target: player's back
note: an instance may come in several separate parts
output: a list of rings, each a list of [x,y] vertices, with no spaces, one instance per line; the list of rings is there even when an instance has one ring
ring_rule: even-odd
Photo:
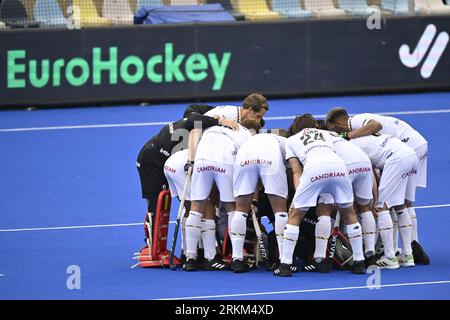
[[[261,133],[254,135],[250,138],[244,142],[244,143],[241,147],[242,151],[249,152],[256,154],[271,154],[275,155],[277,153],[282,155],[283,159],[285,159],[285,145],[287,138],[283,137],[270,133]]]
[[[334,149],[337,154],[341,157],[346,165],[354,163],[366,162],[370,160],[366,153],[359,147],[355,144],[353,144],[339,136],[337,133],[331,132],[330,133],[333,137]]]
[[[351,139],[350,142],[353,143],[363,150],[369,157],[373,165],[380,169],[383,168],[387,160],[401,153],[414,153],[414,151],[400,140],[393,136],[385,134],[376,134],[372,135],[361,137],[355,139]]]
[[[307,128],[288,138],[286,145],[286,158],[288,159],[294,157],[298,158],[305,168],[321,163],[327,163],[338,162],[343,163],[343,160],[334,152],[333,139],[329,131],[322,130],[314,128]]]
[[[250,131],[246,128],[240,125],[239,126],[239,130],[233,130],[229,128],[221,126],[214,126],[205,130],[199,143],[196,153],[195,160],[207,160],[225,164],[234,164],[235,157],[239,148],[245,141],[251,137]]]
[[[406,143],[413,148],[415,148],[424,144],[428,142],[413,128],[409,124],[404,121],[394,117],[368,113],[364,113],[353,116],[349,119],[351,127],[352,131],[353,130],[357,129],[367,124],[371,120],[375,120],[381,123],[383,127],[378,133],[383,134],[387,134],[396,137]]]

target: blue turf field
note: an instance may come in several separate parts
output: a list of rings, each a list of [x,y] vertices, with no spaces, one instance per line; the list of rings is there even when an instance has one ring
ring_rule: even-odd
[[[296,274],[292,279],[277,278],[263,270],[237,275],[230,272],[173,272],[167,269],[130,269],[132,255],[143,243],[142,222],[146,204],[140,198],[140,187],[135,162],[140,147],[161,128],[161,122],[172,121],[181,117],[185,104],[172,104],[143,107],[136,106],[0,112],[0,299],[149,299],[191,297],[204,297],[228,299],[450,299],[450,293],[450,214],[450,93],[428,93],[420,94],[272,100],[267,115],[267,128],[287,127],[291,121],[288,117],[304,111],[323,116],[332,106],[345,106],[351,113],[372,112],[388,112],[408,122],[423,134],[429,142],[428,179],[429,187],[419,191],[417,198],[419,230],[419,238],[432,260],[432,265],[392,271],[382,271],[381,278],[382,289],[366,289],[367,277],[337,271],[330,274]],[[70,264],[81,267],[81,290],[67,290],[67,268]],[[172,204],[172,214],[176,212],[177,204],[175,200]]]

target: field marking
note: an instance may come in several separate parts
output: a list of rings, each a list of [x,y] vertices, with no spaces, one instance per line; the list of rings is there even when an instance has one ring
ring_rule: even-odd
[[[410,115],[431,114],[450,113],[450,109],[437,109],[433,110],[427,110],[407,111],[385,112],[381,112],[375,113],[373,114],[385,115],[383,116],[402,115]],[[277,116],[275,117],[266,117],[263,119],[268,120],[290,120],[295,119],[295,116]],[[317,115],[312,115],[316,118],[326,118],[327,114],[315,114]],[[350,116],[356,115],[352,113]]]
[[[159,122],[150,122],[132,123],[110,124],[82,125],[57,126],[41,127],[15,128],[10,128],[0,129],[0,132],[17,132],[36,131],[59,130],[81,129],[102,128],[130,127],[148,126],[167,125],[173,121],[161,121]],[[384,112],[379,112],[374,114],[385,115],[412,115],[431,114],[450,113],[450,109],[436,109],[434,110],[428,110],[406,111]],[[295,114],[290,116],[279,116],[267,117],[263,118],[267,121],[286,120],[295,119]],[[317,114],[313,116],[317,118],[322,118],[326,117],[326,114]]]
[[[50,227],[25,228],[13,229],[0,229],[0,233],[12,232],[35,231],[57,230],[78,229],[98,228],[115,227],[141,226],[142,226],[142,222],[138,222],[134,223],[110,224],[90,225],[72,226]],[[436,205],[430,205],[413,207],[416,209],[422,209],[441,208],[450,207],[450,204],[440,204]],[[177,221],[170,221],[169,224],[175,224]],[[262,217],[265,218],[267,217]]]
[[[176,300],[199,299],[227,298],[236,297],[244,297],[260,295],[276,295],[283,294],[306,293],[320,292],[335,291],[341,291],[363,289],[369,290],[369,286],[355,286],[351,287],[339,287],[331,288],[311,289],[280,291],[257,292],[249,293],[225,294],[221,295],[199,296],[183,297],[152,299],[153,300]],[[378,286],[381,288],[395,287],[412,286],[428,285],[445,284],[450,284],[450,280],[443,280],[441,281],[420,282],[406,283],[402,283],[382,285]]]
[[[143,225],[142,221],[141,223],[133,223],[115,224],[93,225],[72,226],[52,227],[45,227],[31,228],[9,229],[0,229],[0,232],[13,232],[32,231],[36,231],[53,230],[57,230],[78,229],[96,228],[115,227],[137,226],[137,225],[141,226]]]

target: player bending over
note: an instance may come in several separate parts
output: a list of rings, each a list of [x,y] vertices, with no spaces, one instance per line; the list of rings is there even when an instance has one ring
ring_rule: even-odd
[[[223,270],[227,267],[222,261],[215,259],[216,250],[215,241],[215,226],[214,216],[204,210],[214,182],[219,190],[220,200],[226,209],[230,222],[235,208],[235,200],[233,194],[233,175],[235,158],[239,148],[251,135],[249,128],[259,131],[260,121],[253,118],[242,120],[238,130],[215,126],[205,130],[196,150],[191,186],[191,209],[186,222],[186,262],[183,270],[192,271],[197,269],[195,262],[198,242],[201,236],[203,242],[205,259],[202,268],[206,270]],[[202,218],[206,221],[201,223]]]
[[[275,229],[279,251],[281,252],[283,230],[287,221],[287,200],[288,190],[285,161],[285,144],[287,133],[284,129],[278,129],[279,135],[268,133],[263,133],[255,135],[242,144],[237,154],[234,166],[233,184],[234,194],[236,201],[236,209],[231,222],[230,231],[230,236],[232,244],[232,268],[235,273],[239,273],[249,271],[243,260],[243,252],[246,229],[246,222],[252,203],[252,199],[257,199],[258,180],[261,179],[263,185],[270,202],[271,207],[275,213]]]
[[[286,156],[293,170],[294,183],[296,190],[286,226],[284,231],[284,235],[280,266],[273,271],[275,276],[291,276],[292,272],[290,268],[293,258],[293,254],[299,235],[299,225],[309,208],[316,206],[318,197],[323,193],[331,193],[347,225],[349,238],[354,252],[354,260],[352,272],[357,273],[365,273],[361,226],[353,209],[353,192],[344,162],[334,151],[331,134],[327,131],[317,129],[315,120],[310,114],[296,117],[290,128],[290,136],[286,143]],[[316,250],[322,254],[315,257],[315,264],[327,264],[326,257],[326,248],[331,229],[331,220],[324,219],[316,224],[317,235]]]
[[[369,157],[374,167],[382,170],[378,188],[378,197],[376,207],[374,208],[378,217],[378,227],[384,246],[384,255],[377,261],[377,265],[381,268],[395,269],[401,266],[407,267],[414,266],[414,260],[412,255],[411,240],[411,219],[405,208],[405,200],[414,201],[415,193],[414,175],[417,173],[418,161],[414,151],[395,137],[385,134],[375,134],[373,135],[352,139],[350,141],[361,148]],[[394,248],[393,237],[393,223],[388,210],[394,209],[398,216],[399,229],[402,242],[402,253],[396,257]]]
[[[331,129],[340,133],[345,133],[349,139],[370,135],[375,133],[388,134],[399,139],[414,150],[419,162],[417,173],[413,178],[415,187],[427,188],[427,169],[428,143],[424,137],[407,123],[397,118],[368,113],[358,114],[350,117],[345,109],[341,108],[334,108],[328,113],[327,120],[327,126]],[[430,260],[418,241],[418,233],[416,213],[412,201],[408,200],[406,202],[407,211],[412,222],[412,245],[414,257],[416,263],[430,264]],[[393,240],[398,248],[398,235]],[[393,214],[394,220],[399,219]]]
[[[364,249],[366,261],[366,266],[376,265],[375,249],[376,235],[376,222],[372,212],[371,202],[373,199],[373,194],[374,180],[371,161],[364,151],[357,146],[344,139],[334,132],[329,132],[333,138],[335,152],[342,158],[347,168],[348,175],[352,184],[355,201],[355,208],[361,220],[363,238],[364,242]],[[325,199],[325,204],[332,203],[333,199]]]

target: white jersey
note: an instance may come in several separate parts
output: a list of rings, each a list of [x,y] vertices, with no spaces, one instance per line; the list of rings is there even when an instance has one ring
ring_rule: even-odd
[[[229,128],[221,126],[214,126],[205,130],[198,145],[195,157],[195,161],[200,160],[206,160],[222,164],[234,165],[236,154],[240,147],[246,140],[252,136],[249,130],[239,124],[239,130],[233,130]]]
[[[212,109],[205,113],[204,115],[212,117],[217,116],[219,116],[219,118],[226,119],[234,120],[238,122],[240,122],[240,117],[241,107],[237,106],[234,106],[228,105],[226,106],[219,106]]]
[[[373,165],[382,170],[385,164],[388,159],[396,160],[400,154],[407,154],[411,153],[416,154],[413,150],[397,138],[390,135],[384,134],[376,134],[372,135],[361,137],[355,139],[351,139],[350,142],[356,145],[362,149],[369,157]]]
[[[283,159],[287,159],[286,158],[285,146],[287,138],[279,136],[275,134],[269,133],[261,133],[253,136],[245,142],[245,146],[250,149],[257,149],[258,153],[262,153],[266,152],[273,155],[273,157],[276,157],[276,154],[273,154],[277,148],[279,150]]]
[[[319,163],[331,163],[336,162],[343,163],[343,160],[334,152],[333,137],[329,131],[322,130],[314,128],[306,128],[286,140],[286,159],[297,157],[304,167],[306,171],[306,168]]]
[[[367,124],[371,120],[375,120],[381,123],[383,127],[379,132],[381,134],[387,134],[395,137],[399,139],[415,150],[419,147],[427,143],[427,141],[414,129],[407,123],[399,119],[392,117],[368,113],[364,113],[353,116],[349,118],[349,126],[350,130],[355,130],[360,128]]]
[[[285,143],[287,139],[270,133],[264,133],[255,135],[247,140],[238,151],[234,168],[233,182],[234,194],[235,197],[254,193],[260,178],[267,194],[271,194],[286,198],[288,194],[288,190],[285,161]]]
[[[369,158],[365,152],[355,144],[353,144],[333,132],[330,132],[333,137],[334,149],[338,156],[341,157],[345,164],[347,166],[351,164],[365,162],[370,162]]]

